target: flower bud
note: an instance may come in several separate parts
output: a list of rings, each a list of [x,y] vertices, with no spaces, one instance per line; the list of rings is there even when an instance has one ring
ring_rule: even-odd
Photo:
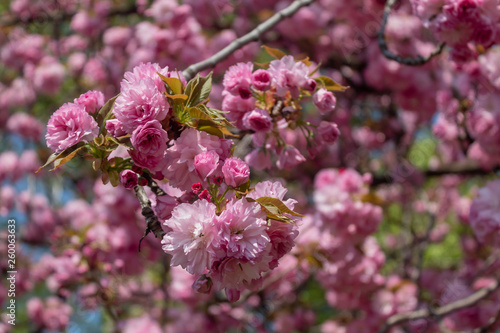
[[[236,157],[231,157],[226,160],[222,169],[222,170],[226,184],[233,187],[237,187],[245,183],[249,180],[250,170],[248,165],[242,160]]]
[[[313,97],[313,101],[314,105],[318,108],[321,114],[325,114],[324,113],[333,111],[336,105],[336,99],[332,92],[328,91],[324,88],[321,88],[315,93]]]
[[[125,188],[128,189],[135,187],[138,183],[138,176],[134,171],[130,170],[125,170],[120,173],[120,181]]]
[[[255,88],[256,89],[261,91],[265,91],[269,89],[271,85],[271,80],[272,80],[271,76],[268,71],[267,71],[263,69],[257,69],[252,75],[252,84]]]

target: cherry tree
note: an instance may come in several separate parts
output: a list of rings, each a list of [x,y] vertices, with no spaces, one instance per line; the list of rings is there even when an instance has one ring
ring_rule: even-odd
[[[500,60],[500,2],[496,0],[358,0],[349,2],[326,0],[244,1],[167,0],[114,2],[107,0],[14,0],[1,5],[0,98],[0,216],[16,223],[15,264],[3,259],[0,303],[7,304],[16,297],[15,324],[8,311],[0,319],[0,331],[209,332],[493,332],[500,327],[499,261],[500,231],[499,190],[500,115],[498,108]],[[7,226],[0,231],[2,251],[7,254],[12,237]],[[15,296],[11,296],[8,278],[15,269]]]

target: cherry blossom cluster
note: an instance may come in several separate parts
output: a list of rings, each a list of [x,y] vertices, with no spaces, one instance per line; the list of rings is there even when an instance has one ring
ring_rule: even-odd
[[[498,1],[494,0],[481,1],[473,0],[447,0],[429,1],[413,0],[411,2],[415,13],[423,20],[425,25],[430,29],[438,40],[445,43],[453,48],[452,55],[455,61],[463,62],[477,57],[481,51],[477,48],[488,49],[499,41],[500,36],[500,32],[498,27],[500,22],[499,7]]]
[[[252,192],[241,198],[233,198],[227,202],[223,211],[218,213],[217,203],[206,200],[197,200],[193,204],[183,203],[173,209],[171,218],[164,222],[169,229],[162,242],[164,251],[172,255],[172,265],[179,265],[192,274],[200,275],[192,287],[201,292],[209,292],[212,285],[218,290],[224,289],[229,300],[233,302],[239,299],[241,290],[248,289],[254,290],[260,287],[263,273],[268,272],[278,266],[278,260],[291,250],[294,245],[294,240],[298,233],[296,225],[273,220],[267,221],[266,215],[257,200],[266,197],[283,200],[286,190],[280,183],[266,181],[257,184]],[[289,199],[283,203],[292,210],[296,200]]]
[[[54,158],[58,161],[77,146],[82,145],[94,159],[100,159],[101,170],[106,173],[114,186],[119,181],[128,189],[146,185],[153,179],[159,182],[165,193],[153,198],[155,212],[164,222],[167,232],[163,239],[163,250],[172,256],[171,265],[184,267],[189,273],[200,276],[192,287],[201,292],[209,292],[213,285],[216,290],[225,289],[228,299],[233,302],[239,299],[241,291],[248,288],[253,290],[259,287],[263,274],[277,267],[279,259],[291,250],[298,232],[293,216],[301,216],[293,211],[296,201],[292,199],[283,201],[286,190],[280,183],[267,181],[256,184],[254,188],[250,188],[250,170],[248,165],[238,157],[231,156],[232,141],[188,126],[202,120],[189,117],[192,112],[206,120],[209,115],[199,109],[216,112],[202,104],[208,95],[193,103],[199,77],[188,83],[172,71],[147,62],[124,74],[120,95],[105,104],[102,93],[95,91],[86,92],[72,103],[63,104],[50,118],[46,135],[47,145],[55,151]],[[89,241],[96,237],[105,237],[106,229],[94,234],[92,227],[87,234]],[[176,104],[176,95],[181,95],[186,104]],[[213,130],[219,129],[217,122],[210,121]],[[118,146],[126,146],[128,151],[118,152]],[[73,208],[81,211],[80,204]]]
[[[253,142],[256,147],[245,159],[248,164],[257,169],[269,169],[273,164],[271,157],[277,156],[275,164],[280,169],[290,169],[307,160],[296,146],[307,150],[311,156],[315,156],[324,146],[334,144],[340,134],[335,122],[321,121],[314,124],[305,120],[304,113],[298,103],[311,95],[313,103],[322,115],[329,114],[336,108],[336,98],[332,92],[326,89],[335,90],[330,85],[330,80],[325,82],[323,77],[313,77],[315,70],[309,61],[297,61],[291,56],[284,56],[270,62],[267,69],[258,69],[254,71],[253,63],[239,63],[230,67],[224,76],[224,86],[222,108],[228,112],[227,117],[238,128],[243,131],[251,131]]]

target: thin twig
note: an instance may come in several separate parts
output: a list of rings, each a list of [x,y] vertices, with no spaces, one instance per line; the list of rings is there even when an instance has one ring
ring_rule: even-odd
[[[185,69],[183,72],[185,79],[189,81],[195,74],[204,70],[215,67],[220,62],[226,59],[237,50],[250,43],[250,42],[258,40],[262,34],[269,30],[286,18],[291,16],[297,12],[301,8],[307,6],[316,0],[296,0],[291,5],[276,13],[267,20],[259,25],[253,30],[247,34],[237,39],[216,54],[207,59],[192,65]]]
[[[457,163],[444,166],[438,168],[421,171],[422,175],[426,177],[436,177],[453,174],[453,175],[474,176],[482,176],[486,175],[490,172],[496,172],[500,171],[499,167],[495,168],[491,171],[485,170],[480,167],[475,163],[469,160],[462,163]],[[375,175],[371,184],[372,188],[382,184],[388,184],[396,182],[401,182],[405,180],[403,177],[389,173],[384,175]],[[411,175],[408,175],[408,178],[411,178]]]
[[[134,187],[135,194],[140,203],[142,210],[142,214],[146,220],[146,227],[145,232],[143,236],[139,242],[139,253],[140,251],[140,247],[143,239],[151,232],[155,235],[156,238],[163,239],[163,237],[166,233],[162,228],[161,224],[154,212],[151,206],[151,203],[143,187],[139,185]]]
[[[396,314],[388,318],[386,322],[379,332],[380,333],[387,333],[393,326],[402,324],[409,321],[414,320],[428,318],[439,318],[450,314],[454,312],[474,305],[491,294],[498,289],[500,285],[500,281],[498,280],[489,286],[481,289],[469,296],[459,300],[434,309],[425,309],[417,310],[412,312]]]
[[[431,233],[436,223],[436,217],[434,214],[430,214],[430,220],[423,239],[422,238],[418,246],[418,250],[416,268],[416,272],[414,277],[414,281],[416,282],[419,294],[420,299],[422,286],[421,285],[421,278],[423,267],[423,261],[426,247],[427,247],[430,240]]]
[[[402,64],[412,66],[417,66],[422,65],[428,62],[435,56],[441,53],[444,49],[445,43],[438,44],[438,47],[427,56],[423,57],[419,55],[416,57],[402,57],[391,52],[388,47],[385,35],[386,26],[391,10],[397,1],[398,0],[387,0],[386,4],[385,4],[383,16],[379,32],[378,33],[378,41],[379,47],[381,51],[386,58],[390,59]]]

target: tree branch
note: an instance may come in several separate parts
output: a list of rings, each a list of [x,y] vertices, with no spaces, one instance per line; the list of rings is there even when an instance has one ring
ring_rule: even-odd
[[[500,171],[500,167],[496,167],[489,171],[483,169],[473,162],[471,161],[465,161],[440,167],[435,169],[431,169],[422,171],[414,171],[416,172],[420,172],[426,177],[435,177],[454,174],[454,175],[475,176],[482,176],[486,175],[490,172],[496,172]],[[387,173],[389,174],[374,175],[373,180],[370,186],[377,186],[383,184],[408,181],[404,178],[411,178],[411,175],[400,176],[395,173]]]
[[[140,203],[142,210],[142,214],[146,220],[146,227],[144,235],[141,239],[139,243],[139,252],[142,240],[151,232],[155,235],[156,238],[163,239],[163,237],[166,233],[162,228],[161,224],[154,212],[151,206],[151,203],[143,187],[139,185],[134,187],[135,194]]]
[[[444,49],[445,43],[439,44],[437,48],[426,57],[418,56],[414,58],[412,57],[402,57],[393,53],[389,50],[385,36],[385,31],[387,23],[391,10],[397,1],[398,0],[387,0],[384,9],[384,11],[380,29],[378,33],[378,41],[379,47],[384,56],[389,59],[405,65],[413,66],[417,66],[422,65],[428,62],[435,56],[441,53]]]
[[[188,81],[197,73],[209,68],[212,68],[220,62],[226,59],[237,50],[250,43],[250,42],[258,40],[262,34],[269,30],[286,18],[291,16],[296,13],[299,9],[312,3],[316,0],[296,0],[291,5],[276,13],[270,18],[256,27],[255,29],[234,41],[217,53],[209,58],[198,63],[191,65],[183,71],[184,78]]]
[[[424,309],[413,311],[414,312],[396,314],[388,318],[386,322],[379,332],[380,333],[387,333],[391,327],[413,320],[428,318],[442,317],[450,314],[454,312],[474,305],[494,292],[500,287],[500,282],[498,279],[490,286],[481,289],[469,296],[435,309]]]

